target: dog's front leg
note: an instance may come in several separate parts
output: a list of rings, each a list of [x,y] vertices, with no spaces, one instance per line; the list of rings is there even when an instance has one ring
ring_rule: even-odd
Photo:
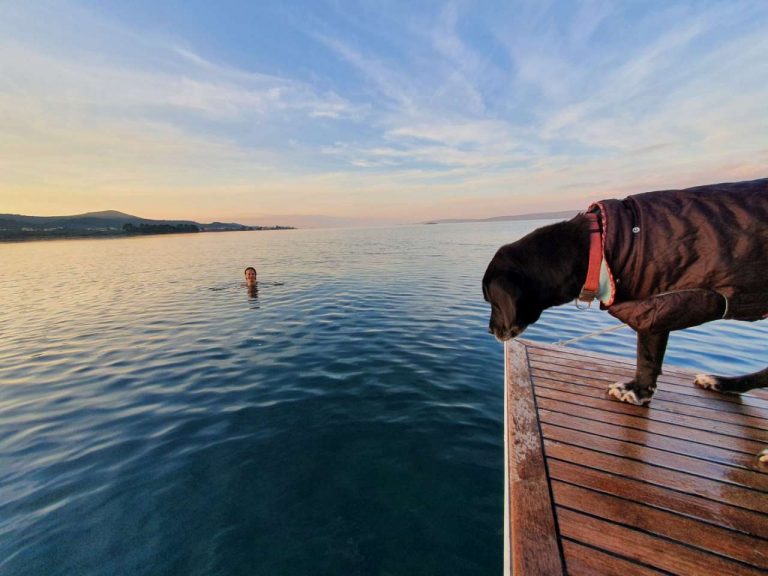
[[[646,332],[637,332],[637,358],[635,378],[628,382],[618,382],[610,386],[608,391],[609,395],[621,401],[637,405],[644,405],[650,402],[656,388],[656,380],[661,371],[664,356],[669,336],[669,332],[654,334]]]

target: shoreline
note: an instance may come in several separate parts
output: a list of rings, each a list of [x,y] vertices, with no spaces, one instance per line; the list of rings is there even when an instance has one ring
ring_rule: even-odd
[[[273,231],[294,230],[297,228],[291,227],[265,227],[257,228],[255,227],[248,230],[202,230],[194,232],[184,231],[148,233],[128,233],[121,231],[93,233],[51,234],[45,234],[31,233],[27,235],[15,237],[4,237],[0,235],[0,244],[22,243],[26,242],[64,240],[99,239],[115,239],[148,237],[189,235],[208,234],[213,233],[215,234],[233,232],[252,232]]]

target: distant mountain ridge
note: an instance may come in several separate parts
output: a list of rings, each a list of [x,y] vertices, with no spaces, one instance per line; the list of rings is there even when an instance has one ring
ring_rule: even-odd
[[[447,219],[433,220],[422,223],[424,224],[435,224],[458,223],[481,222],[512,221],[532,220],[555,219],[570,219],[580,212],[577,210],[565,210],[567,211],[545,212],[506,216],[501,216],[482,219]]]
[[[32,216],[16,214],[0,214],[0,240],[15,240],[47,238],[108,236],[118,236],[136,234],[177,233],[229,231],[239,231],[290,228],[279,226],[272,227],[248,226],[236,223],[215,222],[204,224],[189,220],[154,220],[139,217],[112,210],[73,215],[59,216]]]

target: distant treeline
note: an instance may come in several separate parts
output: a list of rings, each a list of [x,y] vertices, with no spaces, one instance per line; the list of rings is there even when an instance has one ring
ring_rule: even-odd
[[[92,230],[86,231],[75,229],[34,230],[22,230],[16,229],[12,230],[4,229],[0,229],[0,241],[10,241],[52,239],[83,238],[100,237],[109,237],[122,236],[125,234],[118,230]]]
[[[167,234],[236,231],[271,230],[285,230],[293,228],[284,226],[246,226],[241,224],[216,222],[205,224],[188,221],[143,221],[117,212],[103,212],[71,217],[41,217],[5,214],[0,214],[0,242],[11,241],[74,238],[99,238]],[[134,222],[124,222],[125,217],[134,218]],[[112,214],[117,214],[121,219],[115,218]]]
[[[200,232],[200,228],[193,224],[178,224],[174,225],[168,224],[142,224],[136,225],[129,223],[125,223],[122,228],[125,233],[142,235],[145,234],[159,234],[182,233],[196,233]]]

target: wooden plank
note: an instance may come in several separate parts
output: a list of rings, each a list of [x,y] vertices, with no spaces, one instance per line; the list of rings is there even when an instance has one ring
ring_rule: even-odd
[[[576,378],[603,383],[606,387],[614,382],[630,380],[634,375],[634,370],[624,369],[612,369],[606,372],[595,366],[586,364],[582,361],[565,358],[548,358],[544,359],[531,357],[530,364],[533,371],[544,370],[570,378]],[[768,409],[768,400],[753,395],[749,393],[737,395],[724,394],[702,389],[694,385],[692,375],[687,381],[680,379],[661,375],[658,381],[659,385],[677,393],[696,397],[717,399],[732,404],[753,406],[763,409]]]
[[[626,442],[620,439],[610,438],[542,423],[542,432],[546,439],[641,462],[706,478],[755,490],[768,491],[768,475],[758,471],[747,470],[726,466],[687,456]]]
[[[620,475],[637,479],[648,483],[698,495],[713,500],[768,514],[768,499],[764,493],[691,475],[686,473],[656,466],[578,447],[564,444],[545,439],[544,444],[547,457],[565,460]]]
[[[530,353],[530,364],[534,370],[540,368],[556,371],[569,375],[589,378],[609,383],[632,378],[634,374],[634,366],[620,363],[611,366],[609,361],[605,363],[595,363],[572,355],[567,351],[543,351],[539,353],[532,349]],[[665,371],[659,378],[659,383],[667,386],[677,392],[690,395],[715,397],[727,402],[739,404],[744,403],[768,409],[768,400],[765,396],[764,391],[756,390],[745,394],[735,395],[727,395],[701,389],[693,384],[694,372],[669,372],[665,367]],[[589,369],[584,369],[585,365],[589,365]]]
[[[631,500],[643,502],[656,508],[676,513],[708,523],[746,534],[768,539],[768,522],[765,515],[701,497],[697,495],[654,485],[632,478],[623,477],[605,471],[597,470],[568,462],[550,459],[548,463],[551,478]]]
[[[505,344],[505,428],[507,467],[506,473],[508,500],[505,512],[509,518],[505,535],[505,572],[517,576],[544,576],[564,574],[545,464],[525,345],[512,341]]]
[[[557,511],[560,529],[563,536],[571,539],[624,557],[655,568],[684,576],[700,576],[704,574],[719,574],[733,576],[765,576],[765,572],[757,568],[734,561],[662,538],[613,523],[607,522],[573,510],[558,507]]]
[[[634,369],[635,363],[635,359],[634,355],[626,357],[611,355],[603,353],[590,351],[579,348],[530,341],[525,340],[531,359],[539,354],[550,354],[554,356],[569,356],[581,359],[587,359],[596,360],[598,364],[615,364],[619,366],[623,366],[628,365]],[[664,375],[686,379],[700,372],[695,372],[689,369],[667,363],[663,366]],[[754,391],[756,397],[768,399],[768,390],[764,389],[759,389]]]
[[[525,343],[530,353],[547,352],[553,352],[560,355],[569,355],[583,357],[589,359],[610,361],[633,365],[635,359],[630,356],[626,357],[585,350],[581,348],[569,347],[557,344],[544,343],[539,341],[525,340]]]
[[[539,396],[537,402],[540,410],[543,409],[566,414],[576,414],[580,417],[598,422],[605,422],[638,430],[719,447],[755,456],[763,448],[763,444],[743,438],[718,434],[703,430],[699,430],[646,418],[604,411],[571,403]]]
[[[635,366],[635,358],[625,358],[601,354],[575,348],[557,347],[542,348],[538,343],[528,343],[530,361],[538,361],[543,358],[550,359],[553,363],[570,362],[574,361],[581,364],[588,364],[595,367],[595,369],[607,374],[629,370],[634,372]],[[673,382],[679,382],[683,384],[690,383],[695,375],[701,372],[664,364],[663,368],[662,377]]]
[[[635,362],[634,356],[625,358],[584,350],[584,349],[527,341],[528,351],[532,360],[540,355],[548,355],[552,357],[571,357],[583,362],[583,359],[594,360],[594,364],[621,367],[629,366],[634,370]],[[665,363],[663,367],[662,379],[668,378],[673,379],[681,379],[683,383],[691,382],[694,375],[703,371],[695,372],[689,369]],[[768,389],[763,388],[753,390],[747,393],[749,397],[768,400]],[[724,373],[719,375],[728,376]]]
[[[605,382],[610,384],[618,380],[629,380],[635,376],[635,367],[622,365],[610,366],[599,364],[593,364],[586,360],[571,356],[550,354],[538,355],[531,354],[530,361],[533,368],[543,367],[550,370],[577,376],[581,376]],[[746,398],[759,406],[766,406],[766,400],[752,394],[732,395],[713,392],[700,388],[693,383],[695,374],[691,373],[686,375],[662,373],[658,379],[659,384],[683,393],[723,399],[738,403],[740,397]]]
[[[752,406],[739,402],[740,396],[720,394],[709,391],[691,392],[687,386],[683,388],[684,393],[672,391],[668,385],[662,382],[654,395],[653,406],[657,398],[681,404],[704,407],[720,412],[751,416],[758,418],[767,418],[768,409],[761,406]],[[583,387],[588,387],[605,393],[610,385],[618,379],[600,379],[593,377],[581,377],[562,371],[558,371],[540,367],[532,366],[532,374],[534,378],[546,378],[565,382]]]
[[[579,407],[592,408],[602,412],[629,416],[676,425],[692,429],[705,429],[710,432],[721,435],[750,440],[762,444],[768,444],[768,430],[737,425],[720,421],[704,420],[691,416],[676,414],[657,409],[653,406],[637,406],[607,398],[596,398],[564,392],[553,388],[537,386],[536,393],[538,398],[546,398],[570,403]]]
[[[540,409],[539,416],[543,427],[544,423],[578,431],[588,430],[590,434],[631,442],[639,445],[680,454],[686,454],[701,459],[735,467],[763,472],[762,468],[753,454],[746,454],[725,449],[720,447],[688,441],[612,424],[587,420],[574,415],[566,414]]]
[[[749,564],[757,568],[768,569],[768,551],[764,540],[701,522],[665,511],[652,508],[639,502],[597,492],[557,481],[552,481],[553,491],[556,504],[567,508],[574,509],[605,520],[666,538],[708,552],[715,553],[728,558]]]
[[[666,573],[661,572],[604,552],[567,539],[563,539],[563,546],[567,569],[569,576],[659,576]]]
[[[727,412],[709,407],[704,407],[688,404],[666,401],[662,392],[657,391],[650,406],[653,410],[697,418],[700,422],[708,420],[763,430],[768,432],[768,411],[764,411],[765,417],[756,417],[729,411]],[[606,388],[593,387],[576,384],[566,381],[544,377],[534,371],[533,376],[536,388],[549,388],[579,396],[586,396],[594,399],[609,400]]]

